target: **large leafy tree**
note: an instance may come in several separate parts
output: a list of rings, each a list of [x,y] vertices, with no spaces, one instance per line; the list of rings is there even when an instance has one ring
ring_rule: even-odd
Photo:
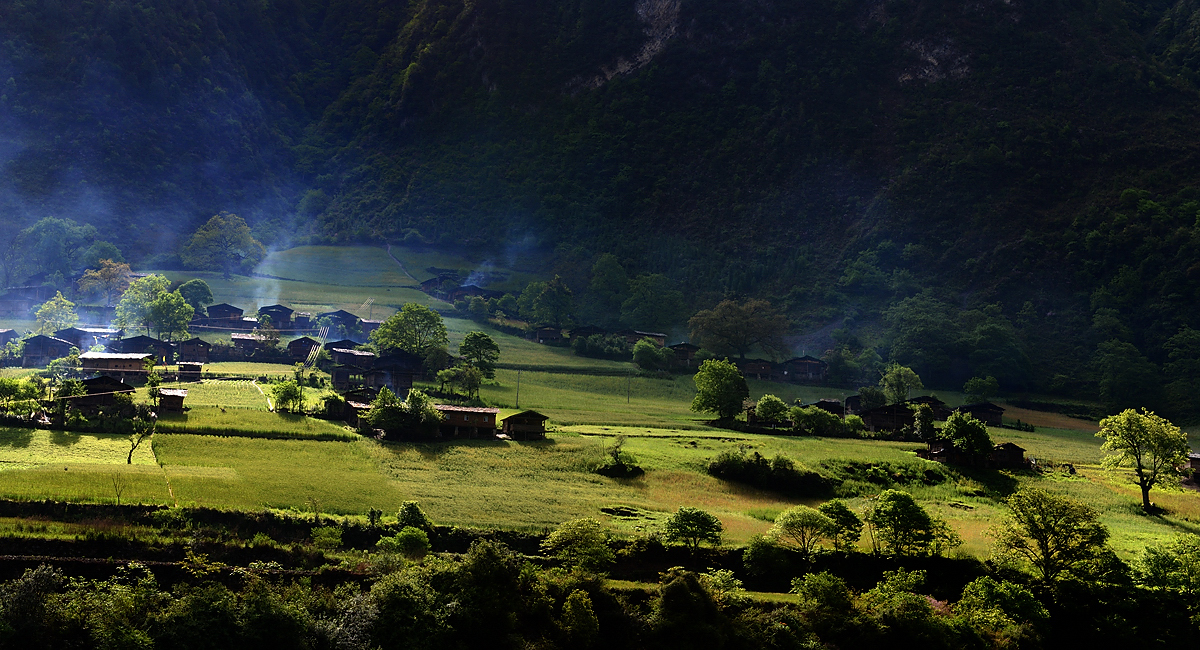
[[[500,351],[498,346],[492,338],[482,331],[473,331],[466,334],[459,348],[459,355],[468,363],[476,368],[487,378],[495,378],[495,364],[498,360]]]
[[[710,359],[703,362],[694,377],[697,393],[691,405],[692,411],[713,413],[723,420],[732,419],[742,410],[743,401],[750,395],[746,381],[736,366],[727,360]]]
[[[1096,556],[1103,549],[1110,533],[1099,521],[1099,514],[1087,505],[1064,496],[1033,488],[1024,488],[1006,499],[1012,513],[996,533],[997,547],[1000,552],[1028,563],[1043,582],[1050,583],[1063,573]]]
[[[1107,453],[1102,463],[1108,467],[1131,467],[1142,494],[1142,507],[1148,511],[1151,507],[1149,496],[1150,490],[1165,479],[1175,477],[1176,467],[1183,465],[1190,450],[1186,434],[1178,427],[1167,420],[1145,409],[1139,411],[1129,409],[1100,421],[1100,431],[1095,435],[1105,440],[1101,448]]]
[[[879,382],[879,386],[886,396],[889,403],[894,404],[906,401],[913,390],[919,390],[924,387],[920,377],[911,368],[895,363],[890,363],[884,370]]]
[[[572,567],[578,566],[588,570],[601,570],[613,562],[615,557],[609,545],[607,533],[599,521],[590,517],[564,522],[541,543],[542,550],[559,559],[566,565]]]
[[[58,330],[74,326],[79,320],[75,310],[75,303],[65,298],[60,291],[55,296],[38,308],[35,315],[39,325],[39,331],[43,333],[52,333]]]
[[[960,452],[976,460],[985,459],[994,449],[986,425],[980,421],[963,412],[954,412],[948,418],[940,433],[940,437],[948,442]]]
[[[194,309],[183,297],[179,291],[171,292],[163,291],[151,303],[149,307],[149,319],[154,325],[160,338],[164,340],[171,340],[177,336],[186,337],[188,333],[188,326],[194,314]]]
[[[57,273],[68,276],[81,265],[83,254],[95,243],[98,234],[96,228],[89,224],[79,224],[72,220],[48,217],[40,220],[21,232],[19,240],[21,252],[30,263],[30,268],[36,271],[43,271],[50,274]]]
[[[569,326],[574,312],[574,298],[571,290],[557,274],[552,280],[546,283],[542,289],[533,300],[533,313],[537,322],[552,325],[559,328]]]
[[[98,268],[85,270],[83,276],[77,281],[77,285],[82,293],[97,292],[104,296],[106,305],[110,305],[113,296],[122,292],[129,286],[132,277],[130,267],[127,263],[116,262],[110,259],[101,259]]]
[[[814,552],[821,540],[832,538],[836,532],[835,522],[827,515],[807,506],[797,505],[778,515],[769,533],[772,538],[791,544],[806,558]]]
[[[153,307],[155,303],[162,294],[166,293],[170,283],[163,275],[149,275],[132,282],[124,292],[116,308],[116,322],[119,328],[127,329],[137,326],[143,327],[148,334],[153,321]]]
[[[204,280],[196,278],[188,281],[179,286],[177,290],[187,303],[192,306],[195,312],[200,312],[208,305],[214,303],[214,298],[209,285]]]
[[[750,299],[743,302],[724,300],[711,309],[698,312],[688,321],[692,339],[699,342],[702,347],[719,354],[735,353],[744,359],[747,353],[757,347],[774,356],[782,356],[790,350],[783,340],[788,328],[787,320],[773,308],[769,302],[759,299]]]
[[[670,541],[677,541],[685,543],[695,552],[704,541],[715,545],[720,543],[723,530],[723,525],[717,517],[703,510],[693,507],[683,506],[669,517],[665,525],[665,537]]]
[[[405,303],[401,310],[387,319],[375,330],[370,334],[370,339],[383,351],[399,350],[411,353],[425,358],[431,349],[444,348],[448,345],[448,334],[442,318],[438,313],[427,307],[414,303]]]
[[[865,519],[871,526],[874,540],[885,552],[898,556],[921,556],[935,553],[961,544],[961,540],[943,521],[931,515],[907,492],[889,489],[881,492]]]
[[[185,264],[192,268],[208,270],[220,270],[228,280],[234,271],[248,270],[258,264],[265,255],[265,248],[252,235],[250,228],[240,216],[225,211],[213,217],[193,234],[181,251],[181,256]]]

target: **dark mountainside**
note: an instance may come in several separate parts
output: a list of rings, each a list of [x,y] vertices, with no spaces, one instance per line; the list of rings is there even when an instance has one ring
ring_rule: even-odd
[[[179,237],[222,209],[243,214],[267,244],[401,240],[475,249],[482,258],[521,247],[586,297],[591,267],[601,252],[614,252],[631,273],[665,273],[698,308],[728,296],[761,295],[786,308],[798,332],[829,331],[847,359],[868,347],[915,367],[929,384],[955,388],[972,375],[994,374],[1004,387],[1181,405],[1200,377],[1200,335],[1180,327],[1199,327],[1200,211],[1200,2],[863,1],[718,3],[711,0],[516,0],[452,1],[299,0],[243,3],[147,2],[9,2],[0,7],[0,199],[8,231],[50,214],[96,224],[129,258],[171,263]],[[828,334],[808,341],[829,348]]]

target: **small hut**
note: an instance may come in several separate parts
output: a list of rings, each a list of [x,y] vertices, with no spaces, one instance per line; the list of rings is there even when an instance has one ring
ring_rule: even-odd
[[[513,439],[527,440],[536,439],[544,439],[546,431],[545,425],[549,417],[532,410],[527,410],[507,417],[501,420],[502,433]]]
[[[186,410],[184,406],[184,400],[189,392],[185,389],[161,388],[159,394],[159,408],[161,412],[172,413],[182,413]]]

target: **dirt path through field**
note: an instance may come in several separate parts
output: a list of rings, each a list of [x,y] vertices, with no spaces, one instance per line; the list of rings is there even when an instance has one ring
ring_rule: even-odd
[[[386,246],[386,250],[388,254],[397,264],[401,269],[403,273],[415,282],[419,282],[416,278],[409,273],[403,263],[397,258],[392,254],[390,242]]]
[[[254,385],[259,392],[263,395],[267,402],[268,408],[269,411],[274,412],[274,407],[271,400],[269,396],[268,397],[259,385],[258,385],[256,381],[251,381],[252,385]]]

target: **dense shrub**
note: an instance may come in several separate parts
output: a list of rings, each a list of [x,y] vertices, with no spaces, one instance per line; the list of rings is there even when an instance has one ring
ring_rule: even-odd
[[[710,462],[707,470],[710,475],[721,479],[739,482],[765,489],[773,490],[789,496],[798,497],[808,497],[827,495],[834,485],[828,478],[817,472],[797,468],[795,463],[787,457],[779,456],[769,460],[757,452],[746,454],[744,450],[723,452]]]

